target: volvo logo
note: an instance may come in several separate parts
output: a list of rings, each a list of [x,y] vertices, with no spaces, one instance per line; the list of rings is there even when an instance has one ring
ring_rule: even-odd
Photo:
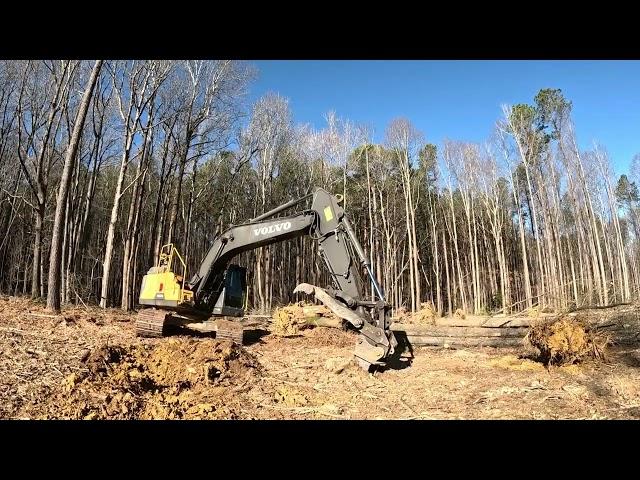
[[[277,232],[290,230],[291,226],[291,222],[287,221],[282,223],[253,229],[255,236],[265,235]]]

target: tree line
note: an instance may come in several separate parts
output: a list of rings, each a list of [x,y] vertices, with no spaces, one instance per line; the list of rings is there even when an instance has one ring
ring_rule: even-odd
[[[447,139],[436,147],[405,117],[392,120],[377,143],[372,129],[328,113],[322,129],[293,123],[289,100],[271,92],[249,105],[246,94],[258,72],[243,61],[30,61],[0,61],[0,291],[45,299],[54,311],[67,301],[135,309],[142,277],[157,261],[161,245],[173,242],[186,259],[189,272],[194,272],[218,233],[309,192],[317,185],[340,195],[387,299],[396,308],[418,309],[427,302],[443,316],[459,309],[469,313],[509,313],[529,308],[560,310],[630,301],[640,297],[640,156],[634,157],[629,173],[615,177],[606,149],[598,144],[585,151],[578,146],[569,101],[559,89],[542,89],[531,102],[501,108],[491,137],[481,144]],[[291,291],[301,281],[325,286],[329,280],[312,238],[303,237],[241,254],[235,261],[248,268],[248,308],[267,312],[275,305],[297,300]]]

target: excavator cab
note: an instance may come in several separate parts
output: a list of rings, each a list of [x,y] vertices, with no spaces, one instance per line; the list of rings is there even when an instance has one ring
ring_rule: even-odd
[[[246,269],[234,264],[228,266],[224,273],[224,286],[216,302],[213,310],[213,314],[218,315],[233,316],[235,317],[244,315],[244,311],[246,295]]]

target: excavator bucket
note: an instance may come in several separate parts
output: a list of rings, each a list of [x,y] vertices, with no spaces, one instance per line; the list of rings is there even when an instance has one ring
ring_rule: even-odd
[[[372,365],[384,365],[387,357],[393,353],[396,346],[397,342],[391,331],[385,331],[381,328],[371,324],[366,321],[356,312],[350,309],[327,293],[324,289],[307,283],[301,283],[294,289],[294,293],[302,292],[308,295],[315,295],[315,298],[320,301],[337,316],[347,321],[360,331],[354,352],[355,357],[362,368],[368,371]]]

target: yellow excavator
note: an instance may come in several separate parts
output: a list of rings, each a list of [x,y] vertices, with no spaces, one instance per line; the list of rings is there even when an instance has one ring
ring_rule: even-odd
[[[398,344],[390,328],[390,307],[372,273],[367,259],[342,206],[342,196],[332,194],[321,188],[315,188],[311,194],[284,204],[243,224],[232,226],[216,238],[198,270],[190,280],[186,282],[187,266],[173,244],[163,246],[157,265],[151,268],[143,278],[139,300],[140,308],[136,322],[136,335],[146,337],[161,337],[167,335],[170,327],[181,326],[216,332],[216,338],[226,338],[242,344],[244,331],[248,324],[245,316],[246,286],[246,269],[230,262],[242,252],[306,235],[318,242],[318,251],[328,269],[333,285],[326,289],[305,283],[298,285],[294,291],[312,295],[359,332],[354,353],[359,365],[367,370],[376,366],[384,366]],[[279,213],[302,203],[311,198],[311,206],[290,216],[274,217]],[[377,299],[368,300],[364,297],[362,268],[366,273]]]

